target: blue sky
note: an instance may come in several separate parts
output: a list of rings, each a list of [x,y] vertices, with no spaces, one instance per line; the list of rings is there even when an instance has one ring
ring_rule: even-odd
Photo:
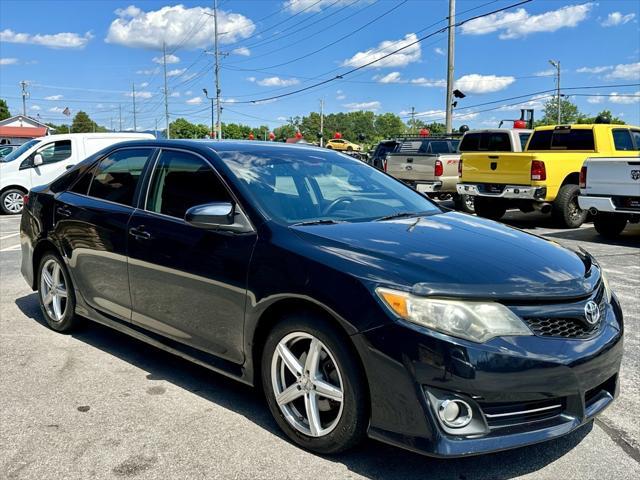
[[[445,25],[446,0],[220,0],[220,50],[225,53],[221,71],[224,121],[276,127],[289,117],[319,110],[319,99],[324,98],[326,112],[368,109],[407,116],[412,106],[425,121],[443,120],[446,68],[446,33],[440,33],[341,80],[272,102],[240,103],[286,93],[326,79],[377,58]],[[58,123],[66,120],[61,110],[85,110],[100,124],[117,128],[120,108],[125,129],[133,127],[131,87],[135,82],[139,128],[153,128],[156,122],[164,126],[163,81],[161,72],[162,42],[167,43],[171,118],[183,117],[206,124],[210,122],[210,102],[203,97],[202,88],[214,93],[211,46],[213,36],[212,1],[143,1],[59,0],[55,1],[3,0],[0,4],[0,97],[7,100],[13,114],[21,110],[19,81],[29,81],[28,114]],[[550,59],[561,60],[563,87],[617,85],[612,87],[565,90],[584,112],[595,113],[606,108],[633,124],[640,125],[640,3],[636,0],[602,0],[595,2],[536,0],[516,8],[465,24],[456,31],[456,86],[468,95],[460,101],[454,125],[495,126],[500,119],[515,118],[519,100],[539,110],[545,94],[533,94],[555,88]],[[503,0],[457,0],[457,21],[515,3]]]

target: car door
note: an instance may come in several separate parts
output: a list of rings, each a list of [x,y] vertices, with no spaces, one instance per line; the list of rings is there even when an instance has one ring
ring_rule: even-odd
[[[139,187],[139,180],[146,163],[154,154],[155,148],[132,147],[115,150],[101,159],[90,169],[68,190],[56,196],[54,210],[54,234],[60,242],[76,287],[88,305],[102,313],[128,321],[131,317],[131,299],[129,288],[127,266],[127,226],[134,209]]]
[[[234,202],[231,195],[210,163],[201,156],[181,150],[163,149],[158,158],[147,188],[147,200],[132,216],[129,226],[129,274],[133,308],[132,319],[133,323],[171,339],[237,363],[243,362],[242,344],[245,303],[247,298],[246,283],[249,260],[257,237],[254,232],[241,234],[226,231],[202,229],[186,223],[184,219],[185,213],[190,207],[219,201]]]
[[[40,147],[23,163],[24,167],[29,169],[30,182],[30,186],[33,187],[49,183],[65,171],[71,160],[76,153],[77,145],[72,145],[72,140],[66,139],[46,143]],[[34,165],[34,157],[38,154],[42,156],[43,163],[39,165]]]

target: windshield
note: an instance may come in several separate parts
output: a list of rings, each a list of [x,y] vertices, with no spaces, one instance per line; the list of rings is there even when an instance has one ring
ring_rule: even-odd
[[[270,217],[279,222],[289,225],[323,220],[352,222],[369,221],[398,214],[427,214],[439,212],[439,208],[417,192],[364,163],[336,153],[307,149],[280,149],[267,148],[247,153],[236,151],[221,151],[217,152],[249,198]]]
[[[9,162],[18,158],[25,152],[35,145],[39,144],[41,140],[30,140],[22,145],[18,148],[12,152],[1,158],[0,157],[0,162]]]

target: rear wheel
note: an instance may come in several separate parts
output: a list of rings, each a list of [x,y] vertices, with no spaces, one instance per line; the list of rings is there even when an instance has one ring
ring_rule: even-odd
[[[73,286],[70,277],[62,260],[59,256],[53,253],[46,253],[41,259],[38,271],[38,296],[41,310],[50,328],[60,332],[66,332],[78,325],[79,321],[75,314],[75,298]]]
[[[574,184],[568,184],[561,187],[557,196],[552,206],[552,215],[557,223],[566,228],[576,228],[582,225],[587,218],[588,212],[580,208],[578,202],[579,186]]]
[[[0,196],[0,208],[4,214],[12,215],[15,214],[21,214],[24,204],[24,200],[23,200],[25,193],[18,189],[12,188],[4,191]]]
[[[353,150],[353,147],[349,146],[348,146],[346,150],[350,152],[354,151]]]
[[[476,215],[493,220],[498,220],[502,218],[506,212],[506,205],[502,201],[495,199],[482,197],[474,198],[474,208]]]
[[[299,315],[287,318],[273,328],[266,341],[262,359],[262,382],[269,407],[278,424],[288,437],[301,447],[322,454],[338,453],[356,445],[364,436],[368,420],[368,403],[365,385],[359,364],[346,343],[348,339],[321,319]]]
[[[594,226],[597,232],[602,236],[606,238],[615,238],[620,235],[626,226],[628,220],[626,216],[618,214],[602,212],[597,214],[594,218]]]
[[[464,195],[456,194],[454,197],[454,201],[455,209],[467,213],[475,213],[474,202],[474,196],[470,195]]]

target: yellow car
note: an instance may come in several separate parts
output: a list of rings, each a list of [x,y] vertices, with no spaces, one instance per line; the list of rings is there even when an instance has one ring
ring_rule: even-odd
[[[356,151],[358,152],[362,150],[361,146],[344,139],[332,139],[326,142],[326,148],[335,150],[340,151]]]

